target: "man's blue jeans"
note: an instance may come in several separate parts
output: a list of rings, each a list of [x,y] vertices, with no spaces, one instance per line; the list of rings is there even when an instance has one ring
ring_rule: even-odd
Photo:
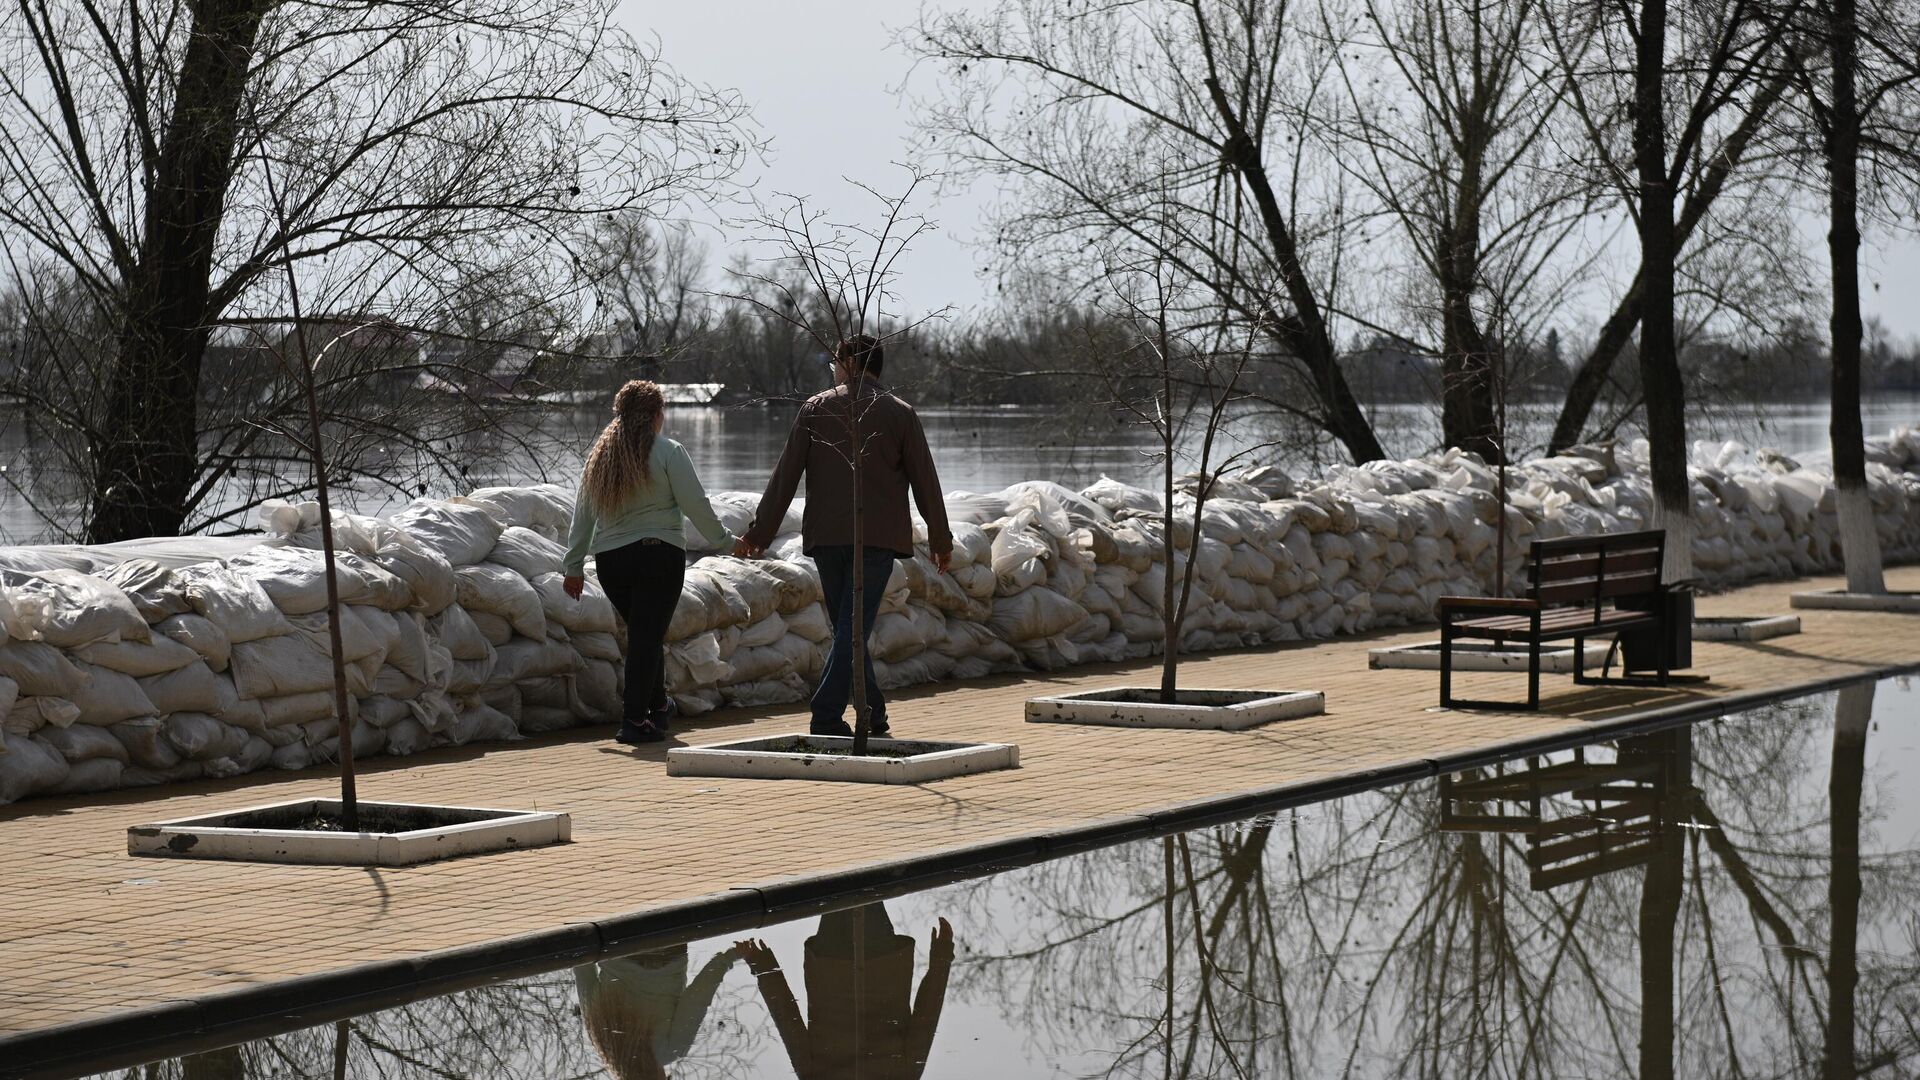
[[[820,681],[811,702],[813,729],[833,728],[842,721],[852,695],[853,550],[852,546],[819,546],[810,553],[817,566],[823,588],[827,614],[834,631]],[[869,640],[897,554],[885,548],[868,547],[863,550],[864,576],[863,602],[865,635]],[[870,717],[876,727],[885,722],[885,704],[875,676],[870,652],[866,655],[865,678]]]

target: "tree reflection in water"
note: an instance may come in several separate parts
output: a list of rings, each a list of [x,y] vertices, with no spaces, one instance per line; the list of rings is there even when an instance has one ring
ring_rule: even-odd
[[[783,953],[800,950],[802,986],[761,941],[738,946],[753,974],[734,970],[725,942],[662,951],[426,1001],[350,1020],[340,1044],[332,1024],[116,1074],[128,1078],[330,1077],[339,1044],[351,1077],[840,1076],[978,1075],[962,1048],[987,1047],[1033,1074],[1129,1077],[1871,1077],[1920,1075],[1920,858],[1910,695],[1881,691],[1881,702],[1905,700],[1902,740],[1870,735],[1874,687],[1863,685],[1729,719],[1308,806],[1239,823],[1065,858],[895,901],[933,930],[925,973],[915,987],[917,944],[879,903],[827,915],[808,931],[798,923],[767,930]],[[971,949],[955,961],[954,932],[934,911],[952,916]]]
[[[1105,1047],[1104,1076],[1313,1076],[1512,1077],[1593,1076],[1816,1076],[1913,1075],[1920,1066],[1920,929],[1909,897],[1920,892],[1920,856],[1903,833],[1892,851],[1876,841],[1874,821],[1892,802],[1872,783],[1862,745],[1873,690],[1856,686],[1839,698],[1766,708],[1734,721],[1666,731],[1586,754],[1593,775],[1541,798],[1537,823],[1513,814],[1501,829],[1442,831],[1448,813],[1433,784],[1414,784],[1091,857],[1039,865],[963,889],[980,946],[955,975],[959,1001],[999,1002],[1008,1022],[1036,1039],[1041,1060],[1066,1060]],[[1569,765],[1572,754],[1457,777],[1457,787]],[[1017,896],[1018,917],[991,913]]]

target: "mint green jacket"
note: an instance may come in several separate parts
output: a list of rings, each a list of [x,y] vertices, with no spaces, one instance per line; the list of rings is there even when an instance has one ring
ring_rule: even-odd
[[[657,435],[649,458],[651,483],[632,494],[620,508],[604,516],[596,511],[583,486],[576,498],[565,565],[567,576],[583,576],[586,557],[650,538],[684,549],[684,524],[689,519],[712,544],[729,548],[735,539],[716,517],[686,449],[673,439]]]

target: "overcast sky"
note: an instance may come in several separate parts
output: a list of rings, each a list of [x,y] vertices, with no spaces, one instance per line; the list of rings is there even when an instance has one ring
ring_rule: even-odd
[[[752,107],[757,124],[771,142],[768,161],[751,169],[760,192],[795,192],[845,214],[863,210],[862,196],[848,188],[841,177],[854,176],[887,190],[896,188],[904,175],[890,165],[911,153],[909,105],[897,92],[908,74],[910,58],[892,44],[895,29],[915,17],[915,0],[623,0],[622,17],[636,36],[658,36],[667,60],[691,79],[739,89]],[[923,311],[950,305],[962,310],[988,302],[992,278],[982,275],[985,259],[967,243],[978,231],[992,192],[970,191],[927,200],[922,210],[939,224],[938,234],[923,238],[902,268],[900,291],[911,308]],[[1896,336],[1920,338],[1920,240],[1909,234],[1897,238],[1871,237],[1864,266],[1865,314],[1879,316]],[[744,238],[709,232],[708,243],[717,253],[739,246]],[[987,6],[994,0],[942,0],[940,7]],[[1808,230],[1809,242],[1820,244],[1818,230]]]

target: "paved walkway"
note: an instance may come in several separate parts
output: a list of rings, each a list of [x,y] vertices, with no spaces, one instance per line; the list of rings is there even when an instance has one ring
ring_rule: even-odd
[[[574,844],[385,871],[133,858],[124,855],[124,829],[133,824],[336,790],[323,770],[25,803],[0,812],[0,1037],[272,982],[562,927],[787,879],[1043,833],[1362,770],[1413,764],[1526,738],[1592,731],[1594,722],[1701,699],[1811,684],[1920,660],[1920,617],[1805,611],[1803,634],[1750,645],[1696,644],[1695,670],[1711,674],[1710,684],[1667,689],[1576,688],[1566,676],[1545,676],[1541,713],[1435,712],[1437,673],[1367,670],[1366,651],[1383,643],[1431,639],[1431,630],[1200,657],[1182,668],[1187,685],[1324,689],[1327,714],[1240,733],[1150,731],[1023,724],[1021,701],[1037,692],[1141,680],[1149,665],[1102,668],[1061,677],[1002,678],[905,693],[892,715],[907,734],[1020,743],[1022,768],[910,787],[666,778],[660,748],[629,753],[596,732],[574,732],[510,747],[468,748],[368,763],[361,780],[362,798],[571,810]],[[802,713],[735,710],[691,724],[689,742],[797,729]],[[1701,615],[1784,613],[1797,583],[1768,584],[1702,600]],[[1524,677],[1462,675],[1461,694],[1524,694]],[[1890,587],[1920,590],[1920,567],[1891,572]]]

